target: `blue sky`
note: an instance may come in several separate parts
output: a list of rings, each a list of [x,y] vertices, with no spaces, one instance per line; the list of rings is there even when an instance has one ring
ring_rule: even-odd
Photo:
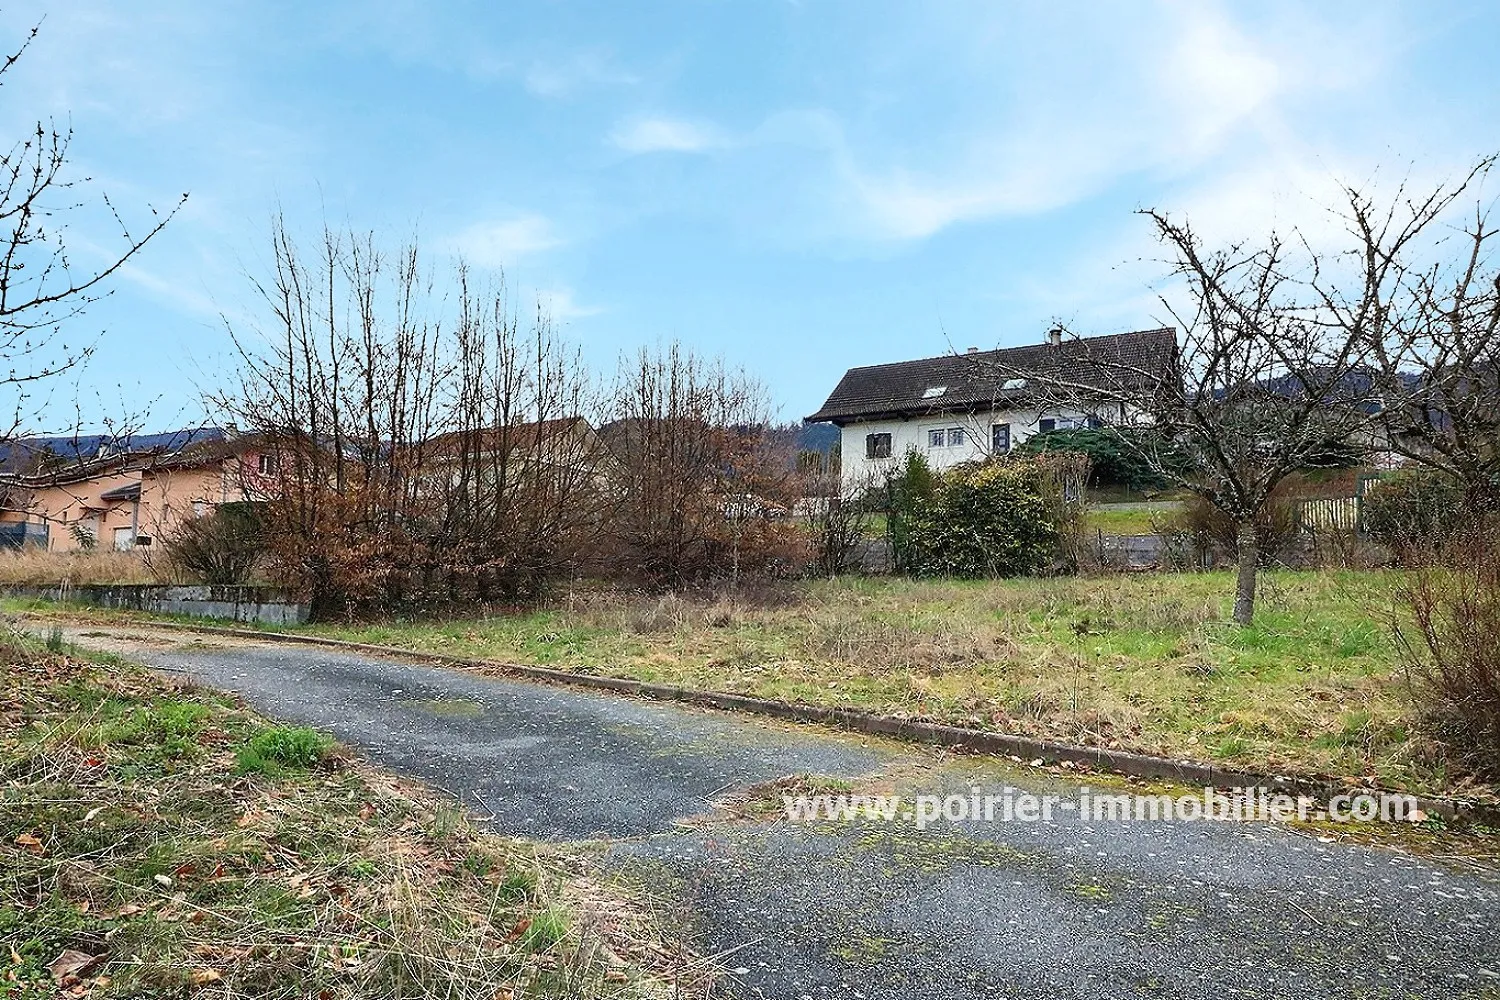
[[[41,115],[71,118],[77,164],[135,220],[187,190],[192,196],[179,217],[70,333],[100,346],[76,393],[86,423],[152,401],[154,426],[191,420],[231,358],[220,316],[242,317],[252,302],[244,272],[264,269],[269,215],[280,204],[294,228],[311,234],[326,216],[399,239],[417,230],[428,250],[503,269],[521,297],[541,297],[594,364],[606,370],[620,351],[672,336],[745,367],[766,381],[787,420],[813,411],[847,366],[1039,340],[1054,318],[1085,334],[1158,325],[1153,244],[1134,208],[1156,205],[1186,214],[1214,239],[1295,226],[1332,247],[1339,221],[1326,210],[1335,180],[1438,182],[1500,147],[1500,5],[1489,3],[1055,3],[738,0],[648,3],[482,2],[231,3],[71,0],[6,7],[0,37],[15,39],[45,13],[41,36],[0,92],[0,124],[14,132]],[[77,254],[101,253],[110,235],[86,214],[72,233]],[[72,390],[54,406],[54,426],[71,420]]]

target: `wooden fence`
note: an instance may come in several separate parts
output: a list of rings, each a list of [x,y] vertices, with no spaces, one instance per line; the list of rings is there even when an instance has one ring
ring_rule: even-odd
[[[1361,517],[1362,511],[1361,497],[1345,497],[1312,499],[1302,502],[1299,512],[1299,525],[1306,530],[1318,530],[1359,531],[1362,527]]]

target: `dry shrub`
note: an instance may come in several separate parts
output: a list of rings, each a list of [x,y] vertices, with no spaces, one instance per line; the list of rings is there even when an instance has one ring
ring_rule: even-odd
[[[65,584],[83,585],[98,584],[147,584],[171,581],[171,574],[153,567],[142,550],[124,552],[104,549],[57,552],[34,548],[18,550],[0,550],[0,585],[19,585],[42,586]]]
[[[1458,479],[1432,470],[1403,470],[1376,484],[1370,489],[1363,502],[1364,525],[1371,538],[1390,549],[1400,564],[1407,567],[1431,564],[1444,546],[1470,515],[1466,508],[1463,483]]]
[[[1185,500],[1180,508],[1165,524],[1164,534],[1170,534],[1178,546],[1186,542],[1198,553],[1214,555],[1223,559],[1233,559],[1238,548],[1239,524],[1201,496],[1194,495]],[[1301,501],[1295,496],[1292,484],[1287,483],[1276,489],[1255,518],[1261,563],[1268,566],[1289,548],[1298,535],[1298,509]]]
[[[265,553],[264,534],[259,513],[254,504],[227,503],[219,505],[205,516],[186,519],[163,539],[163,548],[169,560],[191,577],[211,585],[233,585],[249,583],[258,563]]]
[[[1495,539],[1492,532],[1475,532],[1450,548],[1444,565],[1415,571],[1397,593],[1405,614],[1396,624],[1396,640],[1406,665],[1415,701],[1436,738],[1463,764],[1483,778],[1500,778],[1500,544]]]
[[[711,628],[728,628],[736,623],[736,610],[732,602],[716,601],[703,612],[703,622]]]

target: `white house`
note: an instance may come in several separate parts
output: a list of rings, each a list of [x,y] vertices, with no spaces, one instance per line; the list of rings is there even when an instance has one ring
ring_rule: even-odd
[[[1101,402],[1092,412],[1046,405],[1024,373],[1045,370],[1049,376],[1085,386],[1098,377],[1101,357],[1118,363],[1120,368],[1166,376],[1173,368],[1176,351],[1176,331],[1166,328],[1087,338],[1066,338],[1055,327],[1042,344],[936,357],[848,370],[821,408],[806,420],[831,422],[841,428],[842,476],[847,489],[873,482],[911,450],[920,451],[937,470],[1005,453],[1036,433],[1127,421],[1128,413],[1106,412],[1119,404]]]

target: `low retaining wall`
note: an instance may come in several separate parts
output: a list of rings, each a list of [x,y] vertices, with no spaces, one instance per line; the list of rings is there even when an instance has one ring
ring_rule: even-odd
[[[1099,559],[1102,565],[1131,569],[1161,568],[1165,559],[1165,545],[1160,535],[1123,535],[1105,534],[1101,532],[1097,536],[1097,546]]]
[[[227,620],[285,625],[306,623],[310,606],[294,600],[288,593],[275,588],[250,586],[115,584],[98,585],[11,586],[4,589],[8,595],[79,604],[97,607],[184,615]]]

